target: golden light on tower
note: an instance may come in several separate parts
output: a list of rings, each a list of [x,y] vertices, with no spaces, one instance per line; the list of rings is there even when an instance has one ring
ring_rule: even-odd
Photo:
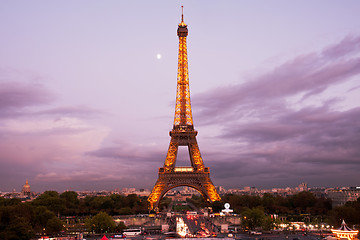
[[[150,209],[157,208],[160,200],[170,189],[181,186],[188,186],[193,188],[200,192],[204,198],[211,202],[221,200],[210,178],[210,170],[204,166],[204,165],[196,139],[197,131],[194,130],[190,98],[189,77],[188,68],[187,45],[187,39],[188,31],[187,26],[184,21],[183,13],[182,11],[181,22],[178,26],[177,33],[179,40],[178,68],[177,77],[177,86],[175,112],[173,128],[170,132],[171,139],[165,162],[163,167],[159,169],[159,177],[148,199],[150,205]],[[175,167],[178,149],[179,146],[187,146],[189,151],[191,166],[181,167]]]
[[[188,67],[187,46],[187,41],[186,43],[188,32],[187,26],[184,22],[183,17],[183,12],[182,14],[182,18],[181,22],[178,27],[177,33],[179,37],[179,43],[178,64],[177,85],[176,104],[175,109],[174,126],[192,126],[193,124],[191,106],[190,100],[189,79]]]

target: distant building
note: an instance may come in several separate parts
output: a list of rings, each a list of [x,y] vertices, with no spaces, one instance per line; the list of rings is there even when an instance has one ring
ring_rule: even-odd
[[[302,191],[308,191],[308,184],[306,183],[301,183],[298,188],[299,188],[300,193]]]
[[[136,188],[123,188],[122,191],[123,194],[127,196],[127,195],[132,194],[136,194]]]
[[[21,193],[23,196],[27,196],[30,197],[31,193],[31,189],[29,183],[28,184],[28,179],[26,179],[26,181],[25,186],[24,184],[21,192]]]
[[[324,187],[311,187],[313,188],[309,189],[309,192],[313,193],[317,198],[326,197],[327,197],[326,192],[325,194],[326,188]]]
[[[332,201],[332,205],[333,207],[340,206],[344,205],[346,202],[351,201],[356,201],[360,196],[360,187],[350,187],[352,188],[344,189],[332,189],[327,191],[328,199],[329,197]]]
[[[225,194],[226,193],[226,189],[222,186],[217,186],[216,188],[219,194]]]

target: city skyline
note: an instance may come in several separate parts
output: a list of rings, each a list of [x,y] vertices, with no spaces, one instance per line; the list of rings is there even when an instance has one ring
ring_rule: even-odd
[[[213,185],[229,188],[252,186],[262,188],[294,186],[306,181],[310,186],[359,186],[360,154],[360,84],[359,80],[360,64],[359,2],[295,1],[254,2],[250,1],[172,1],[134,2],[108,1],[15,2],[0,2],[0,29],[2,36],[0,53],[0,191],[10,191],[28,179],[34,191],[76,189],[114,189],[128,186],[151,188],[157,179],[158,169],[164,162],[170,138],[168,132],[172,128],[175,103],[178,41],[176,31],[181,15],[180,5],[184,5],[184,20],[189,25],[188,54],[191,98],[195,130],[199,132],[197,138],[202,156],[211,173]],[[179,165],[189,164],[189,160],[180,152]]]

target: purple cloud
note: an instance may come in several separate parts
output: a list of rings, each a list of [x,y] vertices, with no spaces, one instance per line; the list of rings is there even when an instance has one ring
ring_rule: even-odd
[[[75,106],[70,106],[54,108],[37,112],[37,113],[34,114],[43,115],[66,116],[71,116],[84,117],[88,118],[89,117],[97,117],[97,116],[105,114],[105,112],[85,105],[77,105]]]
[[[22,115],[24,110],[29,107],[32,107],[41,105],[45,105],[53,101],[54,99],[53,95],[48,92],[44,87],[38,84],[26,84],[15,82],[0,82],[0,118],[14,116],[18,115]]]
[[[326,48],[322,51],[322,55],[326,58],[335,59],[347,57],[347,56],[352,55],[360,50],[360,36],[346,36],[340,43],[336,44],[333,45]]]
[[[211,125],[218,126],[220,132],[217,137],[232,144],[215,153],[214,149],[208,157],[213,160],[207,163],[212,169],[213,175],[219,184],[225,184],[232,181],[237,181],[243,186],[249,184],[265,187],[276,186],[282,179],[284,187],[290,183],[295,185],[303,181],[322,183],[328,185],[352,184],[360,169],[360,107],[339,111],[334,106],[346,96],[333,96],[314,106],[308,105],[294,107],[286,100],[290,97],[300,96],[299,104],[314,96],[318,96],[331,87],[345,83],[351,79],[360,75],[360,60],[358,53],[360,46],[360,37],[348,36],[337,44],[327,47],[322,51],[299,56],[280,65],[267,73],[261,75],[242,84],[223,87],[193,96],[195,118],[199,121],[200,125]],[[358,91],[358,85],[351,87],[348,91]]]
[[[52,170],[61,171],[65,169],[69,172],[69,163],[73,164],[70,169],[76,167],[82,160],[82,153],[98,147],[103,138],[107,135],[109,129],[99,124],[94,124],[89,121],[89,118],[96,117],[104,112],[82,105],[77,105],[69,107],[53,107],[51,104],[55,103],[56,98],[54,94],[42,84],[34,83],[23,83],[9,80],[18,78],[11,73],[6,72],[0,76],[0,80],[6,80],[0,83],[0,171],[3,181],[2,190],[16,186],[14,183],[27,178],[31,179],[31,176],[39,175]],[[42,178],[38,178],[39,185],[42,185],[41,180]],[[27,76],[25,81],[31,80]]]
[[[107,147],[103,148],[93,151],[87,152],[86,155],[101,158],[110,159],[114,159],[114,161],[121,161],[125,164],[131,165],[135,165],[137,164],[142,165],[150,162],[154,162],[158,163],[165,159],[166,154],[165,150],[155,149],[152,147],[139,147],[133,146],[129,144],[125,144],[123,145],[119,145],[112,147]]]
[[[304,94],[303,100],[313,95],[321,93],[329,87],[346,81],[360,73],[360,59],[357,55],[360,44],[360,37],[353,37],[349,36],[339,43],[324,49],[324,51],[301,55],[280,65],[269,72],[250,80],[245,83],[231,86],[221,87],[193,96],[193,104],[201,124],[210,124],[222,121],[227,119],[229,115],[236,115],[236,117],[242,117],[249,108],[261,108],[264,104],[268,105],[270,100],[272,105],[276,101],[283,101],[285,97],[289,97],[298,94]]]

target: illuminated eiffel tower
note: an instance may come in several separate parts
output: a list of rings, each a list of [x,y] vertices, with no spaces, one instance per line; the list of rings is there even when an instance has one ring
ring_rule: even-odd
[[[177,77],[177,88],[175,114],[173,128],[170,132],[171,139],[165,162],[163,167],[159,169],[159,174],[158,179],[148,199],[150,205],[150,209],[158,210],[158,205],[161,198],[170,190],[175,187],[184,186],[192,187],[201,193],[204,198],[211,202],[220,200],[220,197],[215,188],[210,178],[210,172],[209,168],[205,167],[199,149],[196,138],[197,132],[194,128],[193,123],[191,108],[189,84],[188,63],[187,56],[187,46],[186,41],[188,33],[187,25],[184,23],[182,14],[181,22],[178,26],[177,33],[179,40],[178,70]],[[188,146],[191,165],[190,167],[175,167],[178,149],[179,146]]]

